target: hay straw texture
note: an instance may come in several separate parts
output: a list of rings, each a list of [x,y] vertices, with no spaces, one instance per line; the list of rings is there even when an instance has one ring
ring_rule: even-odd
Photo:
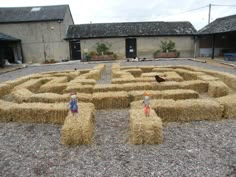
[[[216,99],[220,104],[224,106],[224,113],[223,117],[226,118],[231,118],[236,119],[236,96],[235,94],[233,95],[228,95],[223,97],[217,98]]]
[[[143,109],[132,109],[131,111],[130,109],[129,124],[129,142],[132,144],[159,144],[163,142],[163,131],[162,122],[161,120],[151,108],[150,112],[150,116],[146,117],[144,113]]]
[[[79,106],[79,113],[73,115],[69,112],[68,116],[66,118],[63,126],[61,130],[61,136],[60,140],[62,144],[72,146],[86,144],[91,144],[92,142],[93,135],[94,131],[95,119],[95,109],[93,105],[92,104],[80,103]]]
[[[56,103],[51,104],[41,103],[21,103],[23,104],[10,103],[10,106],[10,107],[5,105],[9,103],[9,102],[1,102],[0,105],[1,114],[3,114],[5,120],[17,122],[38,123],[46,123],[59,124],[63,124],[64,121],[68,111],[67,104],[63,103]]]
[[[135,77],[140,77],[142,73],[142,70],[138,68],[133,68],[135,69],[126,69],[125,71],[130,73],[131,74]]]
[[[0,84],[0,97],[1,97],[10,93],[13,87],[8,84]]]
[[[82,79],[78,77],[76,77],[76,78],[70,81],[69,83],[79,83],[83,85],[95,85],[96,84],[96,80],[92,79]]]
[[[199,75],[201,76],[197,76],[198,81],[199,80],[208,81],[215,81],[219,80],[219,78],[208,75]]]
[[[159,77],[163,77],[167,76],[163,73],[159,72],[160,73],[156,72],[150,72],[148,73],[143,73],[142,72],[141,77],[152,77],[153,78],[157,75],[161,76]]]
[[[120,84],[98,84],[94,86],[94,88],[93,92],[95,93],[96,92],[100,92],[115,91],[121,91],[123,90],[123,86]]]
[[[141,66],[140,68],[143,72],[144,73],[148,72],[152,72],[152,71],[154,67],[155,66]]]
[[[221,81],[210,81],[209,84],[208,91],[208,95],[212,97],[219,97],[227,95],[229,92],[229,87]]]
[[[184,69],[175,69],[175,73],[176,72],[181,76],[182,76],[184,80],[196,80],[198,76],[203,75],[205,74],[202,72],[197,72],[191,71]]]
[[[64,94],[63,93],[66,88],[68,84],[69,83],[56,83],[54,84],[46,84],[40,87],[39,92],[43,93],[48,92],[56,93],[60,94]]]
[[[134,78],[130,79],[124,78],[116,78],[112,79],[112,84],[119,84],[128,83],[143,82],[155,82],[155,78],[153,77],[154,78],[149,77],[145,77],[143,78]]]
[[[164,90],[175,89],[179,89],[181,84],[179,82],[173,81],[164,81],[166,82],[156,83],[157,82],[152,83],[152,89],[157,90]]]
[[[151,99],[151,108],[154,109],[158,116],[161,117],[162,121],[167,122],[172,122],[174,121],[181,122],[201,120],[219,120],[222,118],[223,114],[223,106],[218,103],[217,101],[210,99],[195,99],[177,100],[177,101],[170,99],[163,99],[157,100],[153,99],[152,101]],[[131,109],[139,109],[143,106],[142,104],[142,100],[138,101],[135,101],[131,103]]]
[[[81,72],[80,73],[81,76],[81,74],[85,74],[91,71],[89,70],[91,69],[81,69],[77,71]]]
[[[29,89],[25,88],[21,88],[17,89],[14,89],[11,94],[15,100],[16,102],[20,103],[25,102],[29,102],[30,99],[33,94]]]
[[[94,103],[96,109],[110,109],[123,108],[127,108],[129,104],[128,96],[127,92],[96,92],[98,93],[94,93],[93,96],[92,102]]]
[[[150,94],[151,95],[151,99],[172,99],[176,100],[183,99],[190,99],[199,98],[199,96],[198,92],[192,90],[184,89],[175,89],[173,90],[155,91],[151,90],[139,91],[132,91],[128,92],[129,98],[130,101],[134,101],[141,100],[144,98],[144,94],[145,92]]]
[[[175,72],[166,72],[164,73],[165,75],[164,79],[167,81],[175,81],[179,82],[183,81],[183,79],[180,75]]]
[[[153,67],[152,72],[170,72],[174,71],[174,69],[161,67],[156,67],[158,68],[154,68]]]
[[[152,90],[154,86],[153,84],[146,82],[142,83],[128,83],[121,85],[123,86],[123,90],[125,91],[140,90]]]
[[[32,79],[25,82],[21,84],[14,87],[14,91],[15,90],[23,88],[29,89],[30,91],[35,92],[44,84],[42,83],[46,80],[43,78],[39,78],[41,79]]]
[[[186,121],[207,120],[219,120],[222,118],[223,112],[223,107],[216,101],[208,99],[189,99],[187,100],[176,100],[178,101],[170,100],[161,100],[153,101],[153,106],[157,114],[157,115],[161,117],[163,121],[167,122],[178,121],[183,122],[181,121]]]
[[[9,115],[10,111],[12,106],[16,104],[17,103],[7,102],[9,101],[0,100],[0,122],[8,122],[12,121],[12,117],[10,116]]]
[[[185,81],[181,82],[180,87],[180,88],[185,89],[190,89],[196,91],[200,93],[207,92],[208,90],[208,82],[199,80],[194,80],[192,81]]]
[[[65,93],[69,93],[74,91],[76,92],[89,93],[93,93],[93,90],[94,86],[92,85],[83,85],[79,83],[78,84],[76,83],[71,84],[71,82],[66,88],[64,91]]]
[[[4,84],[7,84],[13,87],[14,87],[27,81],[32,78],[29,77],[31,76],[24,76],[26,77],[22,77],[17,79],[4,82]]]

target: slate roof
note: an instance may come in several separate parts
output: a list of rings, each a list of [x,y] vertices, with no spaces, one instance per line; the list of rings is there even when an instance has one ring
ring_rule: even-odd
[[[20,39],[15,38],[11,36],[1,33],[0,34],[0,41],[20,41]]]
[[[55,6],[47,6],[27,7],[22,7],[4,8],[0,8],[0,23],[13,23],[26,22],[45,21],[63,20],[66,12],[66,9],[69,8],[69,5],[57,5]]]
[[[230,16],[219,18],[209,24],[197,32],[200,34],[209,34],[222,33],[227,32],[236,31],[236,15],[231,15],[233,16]]]
[[[95,38],[118,37],[126,37],[133,36],[131,37],[144,36],[163,36],[176,35],[174,36],[183,35],[192,35],[196,33],[196,30],[190,22],[128,22],[126,23],[101,23],[73,25],[70,25],[66,35],[66,39],[83,38]]]

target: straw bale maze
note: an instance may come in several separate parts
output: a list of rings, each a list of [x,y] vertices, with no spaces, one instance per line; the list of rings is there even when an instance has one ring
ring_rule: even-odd
[[[12,121],[16,122],[45,123],[59,124],[63,125],[61,131],[61,144],[70,145],[88,144],[92,143],[92,139],[95,126],[95,113],[96,109],[117,109],[130,108],[129,121],[129,142],[133,144],[158,144],[163,142],[163,122],[167,123],[173,121],[182,121],[180,122],[203,120],[220,120],[226,118],[236,118],[236,76],[230,74],[186,66],[167,66],[163,67],[153,66],[129,67],[122,67],[118,64],[112,64],[112,84],[96,84],[105,68],[105,65],[99,64],[92,69],[57,72],[51,72],[35,74],[0,84],[0,118],[2,122],[8,122]],[[71,91],[76,91],[79,102],[79,114],[72,116],[68,110],[68,103]],[[142,103],[144,91],[151,94],[151,116],[145,117]],[[154,76],[159,75],[167,81],[160,83],[156,83]]]

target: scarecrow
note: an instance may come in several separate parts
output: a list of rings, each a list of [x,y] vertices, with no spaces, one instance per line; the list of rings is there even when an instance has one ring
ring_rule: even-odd
[[[77,113],[78,113],[78,106],[77,101],[78,103],[77,97],[75,92],[72,92],[71,95],[69,105],[70,110],[73,115]]]
[[[145,116],[150,116],[150,97],[151,95],[150,94],[145,92],[144,94],[144,98],[143,102],[144,106],[144,110]]]

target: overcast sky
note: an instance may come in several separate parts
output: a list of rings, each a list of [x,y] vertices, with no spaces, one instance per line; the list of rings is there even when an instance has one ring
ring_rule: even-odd
[[[71,11],[75,24],[92,23],[122,22],[152,21],[188,21],[192,23],[197,30],[207,25],[208,21],[209,4],[218,5],[235,5],[235,6],[212,6],[211,11],[211,22],[217,18],[230,15],[236,14],[236,5],[236,0],[45,0],[0,0],[0,7],[9,7],[32,6],[52,5],[65,4],[69,4]],[[188,12],[185,12],[193,9],[199,9]]]

